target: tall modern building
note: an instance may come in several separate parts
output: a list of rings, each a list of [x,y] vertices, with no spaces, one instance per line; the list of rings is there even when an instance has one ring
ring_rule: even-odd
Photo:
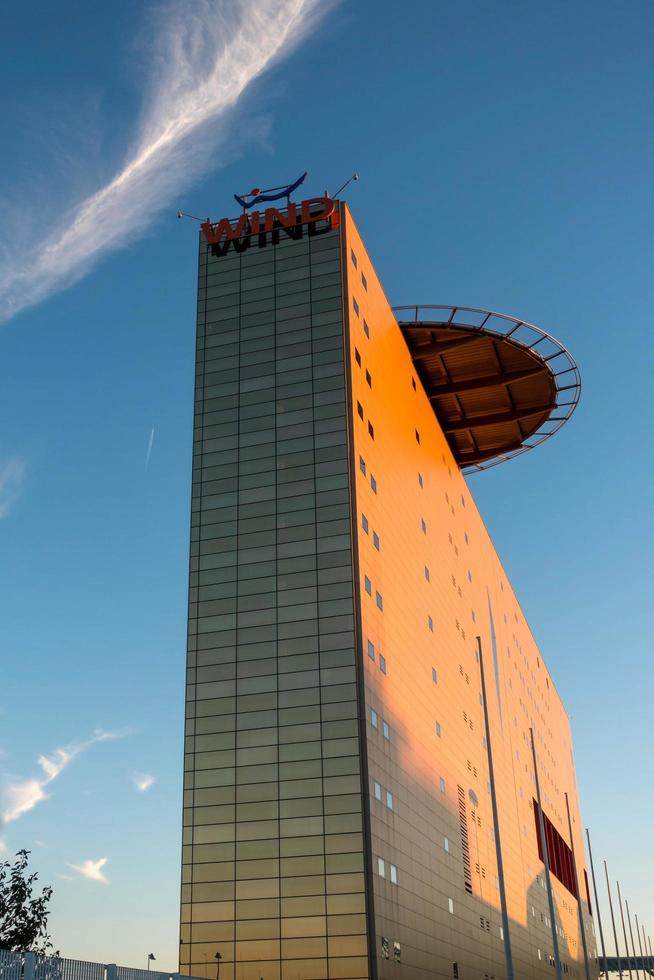
[[[414,307],[393,312],[346,204],[317,198],[284,211],[251,212],[236,223],[205,224],[200,243],[189,607],[180,970],[215,980],[403,980],[597,977],[596,953],[568,717],[463,475],[522,452],[556,430],[575,408],[579,375],[568,352],[550,336],[517,319],[467,309]]]

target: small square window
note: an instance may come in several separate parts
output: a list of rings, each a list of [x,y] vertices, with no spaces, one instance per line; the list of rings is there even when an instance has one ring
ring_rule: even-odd
[[[377,863],[378,867],[378,873],[380,877],[385,878],[385,863],[383,859],[378,857]]]
[[[364,411],[362,406],[360,402],[357,402],[357,412],[360,418],[363,420],[364,416]]]
[[[361,276],[361,281],[364,289],[367,291],[367,281],[365,276],[362,271]]]
[[[377,712],[373,709],[371,709],[371,724],[373,728],[378,729],[378,717]]]
[[[369,327],[367,323],[364,318],[363,325],[364,334],[369,338],[370,336],[370,332]]]
[[[471,617],[473,622],[476,622],[476,615],[475,610],[472,610],[471,613]]]
[[[423,517],[422,519],[421,517],[421,529],[423,534],[427,534],[427,526],[426,522]]]
[[[375,648],[373,643],[369,639],[367,642],[367,650],[369,658],[374,661],[375,659]]]
[[[428,628],[432,633],[434,628],[433,624],[433,620],[431,616],[429,614],[428,619]]]
[[[383,610],[383,599],[381,594],[377,591],[376,594],[376,601],[377,607],[381,610]]]
[[[424,576],[425,578],[429,583],[430,579],[430,571],[428,566],[424,566]]]
[[[420,487],[423,488],[424,486],[423,478],[421,473],[418,473],[418,482]]]
[[[390,729],[388,723],[382,720],[382,728],[383,736],[385,739],[390,741]]]
[[[452,898],[448,898],[448,910],[450,914],[454,914],[454,903]]]
[[[449,839],[446,835],[443,840],[444,851],[445,850],[448,854],[450,850]]]
[[[472,582],[472,572],[469,570],[468,569],[467,575],[468,581],[471,582]]]
[[[368,432],[372,439],[374,440],[374,428],[370,421],[368,423]]]
[[[435,726],[436,732],[437,737],[441,737],[442,733],[441,724],[437,721]]]
[[[371,473],[370,482],[372,491],[376,494],[377,492],[377,483],[375,478]]]
[[[360,367],[362,363],[361,358],[361,356],[358,350],[358,349],[355,348],[355,360],[358,366]]]
[[[414,377],[412,377],[412,387],[415,392],[417,389],[416,381]]]
[[[398,882],[397,872],[397,868],[394,864],[390,864],[390,879],[393,884],[397,884]]]
[[[365,476],[366,473],[366,464],[364,459],[360,455],[359,460],[359,467],[361,471]]]
[[[372,380],[370,372],[366,369],[365,375],[367,384],[372,388]]]
[[[382,797],[382,788],[380,784],[375,780],[373,784],[374,786],[374,796],[376,800],[381,801]]]
[[[470,543],[469,542],[469,540],[467,532],[464,532],[464,539],[466,544]]]
[[[364,576],[364,584],[365,590],[368,595],[372,595],[371,584],[371,580],[366,576]]]
[[[379,665],[381,672],[385,674],[387,673],[386,662],[385,658],[380,652],[379,657]]]
[[[362,520],[361,518],[362,527],[363,531],[367,534],[369,533],[369,525],[367,517],[363,514],[362,515]]]
[[[434,684],[438,684],[438,673],[436,668],[432,666],[432,679]]]
[[[393,802],[393,796],[390,791],[386,790],[386,805],[388,809],[392,810],[394,809]]]
[[[357,316],[361,315],[360,314],[359,306],[356,300],[356,299],[353,298],[353,305],[354,311]]]
[[[461,503],[464,508],[466,505],[465,497],[462,494],[461,497]]]
[[[375,532],[373,532],[373,544],[375,548],[379,551],[380,549],[380,540],[378,534]]]
[[[389,960],[389,942],[388,938],[382,936],[381,940],[382,958]]]
[[[351,259],[353,264],[356,269],[358,265],[358,264],[356,255],[354,251],[355,250],[351,250]]]
[[[395,940],[393,944],[393,948],[394,958],[395,962],[401,962],[401,944]]]
[[[446,783],[444,778],[440,776],[439,781],[439,788],[441,793],[445,794],[446,790]]]
[[[420,435],[417,429],[415,431],[415,437],[418,444],[420,444]]]

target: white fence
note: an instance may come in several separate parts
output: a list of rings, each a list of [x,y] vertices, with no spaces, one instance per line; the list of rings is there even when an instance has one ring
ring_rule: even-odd
[[[171,973],[120,966],[115,964],[104,964],[52,956],[43,956],[28,952],[12,952],[0,950],[0,980],[195,980],[177,973]]]

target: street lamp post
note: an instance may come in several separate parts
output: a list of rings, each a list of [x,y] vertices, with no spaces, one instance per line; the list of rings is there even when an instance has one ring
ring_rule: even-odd
[[[150,965],[151,961],[155,961],[156,959],[155,955],[154,954],[150,952],[148,955],[147,960],[147,967],[148,973],[150,970]]]
[[[219,980],[220,970],[220,962],[222,958],[221,952],[217,951],[214,957],[216,961],[217,965],[216,980]]]

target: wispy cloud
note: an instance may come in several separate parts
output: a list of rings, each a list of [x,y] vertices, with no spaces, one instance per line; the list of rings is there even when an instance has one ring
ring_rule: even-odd
[[[0,519],[7,517],[11,508],[18,498],[22,490],[25,470],[24,463],[17,459],[7,459],[0,461]]]
[[[132,780],[135,787],[139,792],[147,792],[154,784],[156,780],[153,775],[139,772],[133,774]]]
[[[146,454],[145,467],[146,473],[148,469],[154,441],[155,429],[156,428],[152,427],[148,442]]]
[[[175,0],[164,7],[159,19],[155,57],[137,137],[122,169],[112,180],[57,220],[39,215],[38,224],[48,232],[39,236],[33,226],[23,242],[6,241],[0,271],[0,320],[4,320],[81,278],[97,261],[102,254],[118,248],[151,225],[158,212],[190,181],[221,162],[215,151],[226,140],[228,115],[250,83],[301,41],[317,21],[332,5],[332,0],[239,0],[194,0],[193,4]]]
[[[84,861],[80,865],[72,864],[67,865],[74,870],[80,875],[90,880],[97,881],[108,885],[108,880],[103,873],[102,869],[106,864],[108,860],[105,856],[95,861],[89,859]]]
[[[49,756],[43,755],[38,758],[38,764],[42,771],[42,775],[25,779],[11,784],[6,789],[6,807],[2,816],[5,824],[11,823],[34,808],[40,802],[48,798],[47,788],[75,758],[95,744],[124,737],[129,734],[129,730],[109,731],[98,729],[90,738],[84,741],[72,743],[64,747],[58,748]]]

